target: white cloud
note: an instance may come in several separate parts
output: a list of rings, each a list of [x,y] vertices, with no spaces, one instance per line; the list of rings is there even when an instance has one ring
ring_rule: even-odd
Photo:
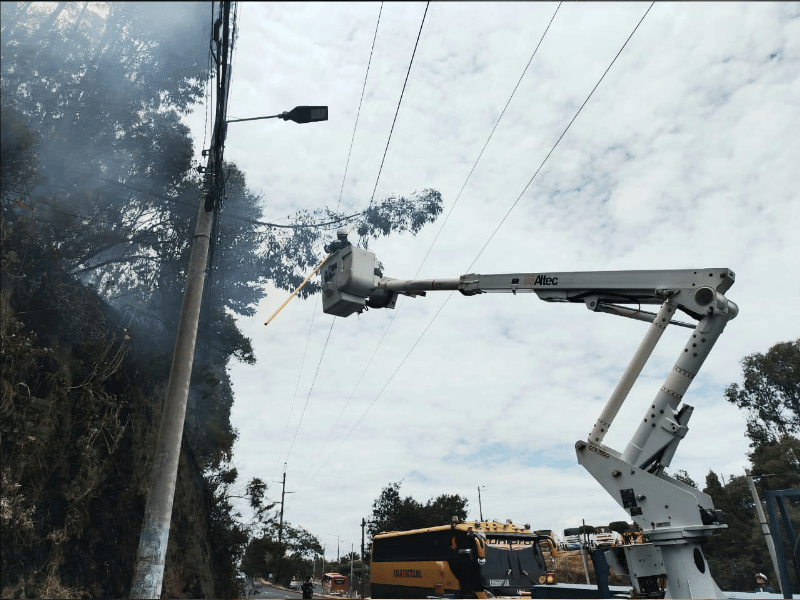
[[[522,191],[649,5],[645,3],[564,4],[434,247],[439,222],[414,237],[400,236],[371,244],[390,277],[413,277],[431,248],[419,277],[458,277],[475,260],[475,272],[731,267],[738,279],[728,294],[740,307],[685,400],[697,409],[672,465],[702,483],[708,470],[739,474],[747,462],[743,415],[724,400],[724,385],[740,379],[740,358],[798,336],[800,287],[794,274],[800,261],[797,159],[800,155],[800,22],[796,3],[657,3],[529,188]],[[319,535],[330,549],[337,539],[360,544],[360,522],[385,484],[404,479],[401,492],[422,501],[445,492],[467,495],[471,516],[478,517],[477,485],[486,485],[483,515],[552,529],[622,519],[626,514],[575,461],[573,442],[585,438],[643,334],[645,325],[572,306],[545,305],[534,296],[452,296],[392,380],[395,371],[448,295],[441,293],[403,302],[395,313],[380,310],[336,321],[320,365],[332,317],[321,314],[315,300],[293,300],[267,328],[262,323],[285,300],[285,292],[272,291],[253,318],[239,320],[244,333],[252,338],[258,365],[231,367],[236,400],[231,420],[240,433],[234,456],[242,481],[257,476],[271,483],[270,496],[278,498],[283,462],[288,461],[286,519]],[[275,120],[230,125],[225,156],[242,167],[252,188],[263,193],[267,219],[280,219],[297,210],[337,206],[379,7],[377,3],[243,3],[229,114],[238,117],[274,114],[302,104],[329,104],[330,122],[300,126]],[[549,3],[431,3],[378,187],[377,197],[430,187],[442,191],[447,214],[556,7]],[[342,198],[344,210],[365,208],[371,196],[424,9],[424,3],[388,3],[384,6]],[[622,451],[690,332],[670,328],[605,440]],[[477,254],[521,193],[519,202],[481,255]]]

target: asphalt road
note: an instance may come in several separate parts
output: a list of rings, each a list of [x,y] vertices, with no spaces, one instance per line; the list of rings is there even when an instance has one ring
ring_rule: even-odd
[[[256,599],[301,599],[303,595],[299,592],[291,591],[286,589],[273,586],[269,584],[259,584],[257,593],[250,597]],[[314,589],[314,598],[324,598],[326,597],[321,595],[321,585],[315,584]]]

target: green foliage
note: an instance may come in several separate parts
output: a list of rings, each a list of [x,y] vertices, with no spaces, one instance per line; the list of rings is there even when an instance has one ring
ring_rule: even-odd
[[[27,120],[14,106],[16,102],[7,102],[3,92],[2,109],[0,113],[0,153],[2,157],[0,164],[0,193],[3,207],[9,202],[14,202],[21,207],[25,207],[30,201],[29,195],[30,189],[38,182],[38,146],[41,138],[28,125]]]
[[[206,482],[211,495],[210,510],[210,548],[218,579],[216,592],[219,597],[231,597],[239,594],[236,586],[237,574],[236,565],[242,558],[249,540],[248,532],[241,522],[241,515],[233,506],[230,501],[233,496],[231,490],[236,481],[238,475],[235,468],[221,466],[206,475]]]
[[[689,475],[687,471],[683,470],[678,470],[671,475],[674,479],[697,489],[699,489],[697,484]]]
[[[373,504],[372,515],[367,527],[370,539],[380,532],[399,531],[443,525],[447,525],[452,522],[452,517],[456,517],[460,520],[466,519],[468,500],[462,496],[444,494],[429,500],[423,505],[409,496],[401,500],[400,491],[401,482],[394,482],[385,487]]]
[[[794,341],[775,344],[765,354],[755,353],[741,360],[744,381],[741,387],[734,382],[727,388],[725,394],[728,400],[748,413],[747,424],[747,434],[751,441],[751,446],[770,441],[774,441],[785,436],[800,433],[800,339]]]
[[[800,489],[800,439],[787,435],[776,441],[765,442],[756,446],[750,455],[752,465],[751,474],[756,477],[769,476],[764,481],[768,483],[771,489]]]
[[[425,189],[421,192],[416,192],[409,198],[402,196],[390,196],[370,206],[365,212],[362,220],[357,227],[360,246],[367,248],[369,240],[389,235],[392,231],[418,233],[424,225],[435,220],[442,210],[441,194],[437,191],[432,189]]]
[[[754,572],[766,572],[773,582],[777,580],[759,522],[753,497],[745,476],[729,476],[723,483],[717,474],[710,470],[706,478],[706,485],[703,491],[711,496],[715,507],[723,511],[729,528],[713,536],[705,547],[711,571],[720,587],[725,590],[750,591],[754,586]],[[787,436],[779,442],[769,442],[756,446],[751,455],[752,469],[759,496],[763,504],[764,490],[769,489],[797,489],[800,475],[791,453],[800,451],[800,440]],[[789,503],[788,512],[795,531],[800,531],[800,505]],[[772,477],[757,478],[762,474],[768,474]],[[791,550],[787,547],[787,556],[791,556]]]
[[[294,574],[303,577],[313,574],[313,558],[321,554],[323,549],[318,539],[302,527],[295,527],[285,521],[279,537],[279,524],[272,522],[262,529],[262,535],[252,538],[245,550],[241,565],[242,572],[251,577],[273,575],[277,583],[287,586]]]

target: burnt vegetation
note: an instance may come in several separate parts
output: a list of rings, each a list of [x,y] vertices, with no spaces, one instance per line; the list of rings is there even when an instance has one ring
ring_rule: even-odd
[[[214,72],[208,52],[211,25],[219,8],[211,3],[53,3],[3,2],[2,7],[2,153],[0,157],[2,236],[0,442],[2,446],[2,597],[126,597],[130,589],[157,433],[198,206],[206,190],[196,167],[201,154],[180,116],[200,105]],[[353,223],[364,240],[397,231],[415,231],[441,213],[441,197],[434,189],[376,202],[370,210],[345,217],[319,206],[296,214],[291,227],[270,227],[261,213],[265,200],[249,192],[245,176],[234,164],[224,164],[224,191],[210,260],[187,413],[162,597],[230,597],[242,594],[236,566],[251,535],[230,499],[259,487],[241,485],[230,463],[237,434],[230,421],[233,393],[226,366],[233,360],[255,363],[254,350],[235,319],[253,315],[268,282],[289,291],[320,258],[322,244],[336,227]]]

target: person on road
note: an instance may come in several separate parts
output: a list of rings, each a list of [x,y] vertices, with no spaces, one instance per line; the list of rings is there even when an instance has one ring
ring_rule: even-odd
[[[311,599],[313,596],[313,584],[310,576],[307,576],[301,586],[302,595],[303,599]]]
[[[777,593],[771,586],[769,586],[767,577],[762,573],[756,573],[756,582],[757,584],[754,593],[758,593],[762,592],[769,593]]]

